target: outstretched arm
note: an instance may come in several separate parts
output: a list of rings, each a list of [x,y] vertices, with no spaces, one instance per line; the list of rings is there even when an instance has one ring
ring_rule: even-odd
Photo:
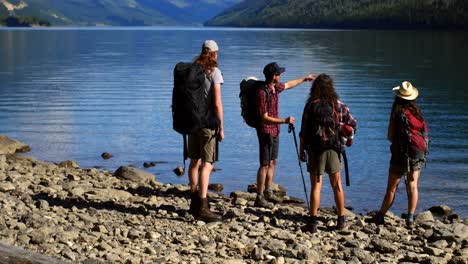
[[[285,90],[293,88],[302,83],[306,81],[312,81],[317,76],[314,74],[308,74],[310,75],[293,80],[291,80],[285,83]]]

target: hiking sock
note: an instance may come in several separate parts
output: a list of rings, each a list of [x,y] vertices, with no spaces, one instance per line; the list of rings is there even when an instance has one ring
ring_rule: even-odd
[[[414,221],[414,214],[412,213],[408,213],[407,219],[410,221]]]

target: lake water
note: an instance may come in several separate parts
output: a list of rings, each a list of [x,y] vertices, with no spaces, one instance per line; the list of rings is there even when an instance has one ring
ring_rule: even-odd
[[[350,164],[351,186],[345,188],[346,205],[354,207],[356,212],[378,209],[385,192],[389,159],[389,144],[386,138],[387,122],[393,99],[391,88],[407,79],[420,89],[419,103],[428,122],[432,144],[427,167],[423,169],[420,183],[418,212],[435,205],[447,204],[464,217],[468,217],[467,195],[468,185],[468,66],[468,34],[452,32],[347,31],[325,30],[304,30],[177,28],[123,28],[53,29],[0,29],[0,132],[29,144],[33,149],[28,155],[54,162],[71,159],[77,161],[81,167],[97,167],[110,170],[129,163],[143,169],[143,162],[154,161],[166,162],[149,169],[162,182],[187,183],[187,176],[179,178],[171,170],[182,164],[182,137],[172,130],[171,108],[172,72],[175,63],[190,60],[199,53],[201,43],[206,39],[215,39],[220,46],[219,63],[225,79],[222,91],[225,115],[225,141],[220,144],[220,160],[214,167],[223,169],[212,174],[211,182],[224,184],[226,194],[236,190],[246,190],[248,184],[255,182],[258,163],[258,150],[255,131],[247,126],[241,118],[238,94],[240,81],[247,76],[263,77],[262,68],[273,60],[287,68],[281,80],[285,81],[311,73],[327,73],[335,79],[337,91],[358,121],[359,128],[353,147],[347,149]],[[280,153],[275,182],[284,185],[290,195],[305,198],[292,135],[287,133],[287,127],[283,125],[280,137]],[[300,120],[311,83],[306,83],[282,94],[280,98],[280,116],[294,115],[299,120],[295,127],[300,127]],[[401,183],[392,211],[398,214],[406,211],[407,203],[405,188]],[[322,192],[322,207],[335,204],[327,176]],[[115,157],[104,161],[100,156],[105,150]]]

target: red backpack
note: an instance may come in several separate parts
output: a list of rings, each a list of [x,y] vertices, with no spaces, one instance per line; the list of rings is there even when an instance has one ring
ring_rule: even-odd
[[[428,129],[426,124],[424,120],[422,121],[416,118],[409,110],[405,109],[401,115],[403,123],[402,127],[403,131],[399,131],[403,134],[401,135],[406,135],[406,153],[409,159],[414,160],[422,160],[426,161],[429,151],[429,142]]]

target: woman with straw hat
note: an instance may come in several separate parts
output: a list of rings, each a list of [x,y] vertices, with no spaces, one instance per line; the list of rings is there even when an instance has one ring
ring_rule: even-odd
[[[414,225],[414,213],[417,206],[418,198],[418,180],[422,165],[425,164],[428,151],[428,128],[420,109],[416,104],[416,99],[419,94],[419,90],[409,82],[405,80],[401,85],[393,88],[395,95],[395,99],[392,108],[389,124],[387,137],[391,144],[391,156],[386,193],[380,209],[375,218],[376,224],[384,224],[384,215],[389,210],[393,203],[395,197],[395,193],[402,176],[406,175],[406,185],[408,197],[408,212],[406,220],[406,226],[411,229]]]

